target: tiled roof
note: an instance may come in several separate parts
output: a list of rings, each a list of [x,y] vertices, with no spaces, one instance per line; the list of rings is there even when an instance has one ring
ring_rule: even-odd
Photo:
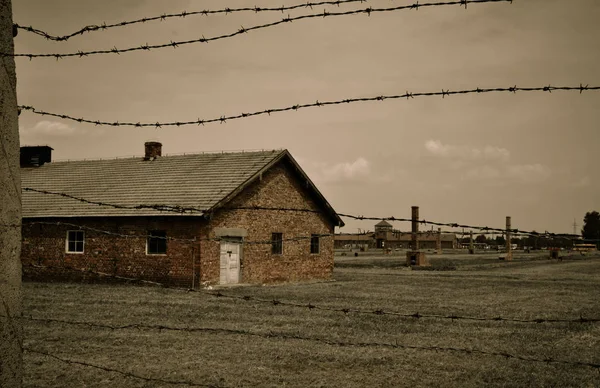
[[[196,154],[158,157],[154,160],[144,161],[142,157],[121,159],[56,162],[48,163],[40,167],[22,168],[22,187],[64,193],[94,201],[130,206],[142,204],[155,205],[155,204],[210,209],[224,199],[230,194],[286,155],[292,158],[286,150],[272,151]],[[120,209],[84,203],[76,200],[53,195],[24,191],[22,199],[24,218],[50,217],[162,215],[177,215],[177,213],[167,213],[152,209]]]
[[[388,222],[384,220],[381,221],[374,226],[378,227],[391,227],[392,225]]]

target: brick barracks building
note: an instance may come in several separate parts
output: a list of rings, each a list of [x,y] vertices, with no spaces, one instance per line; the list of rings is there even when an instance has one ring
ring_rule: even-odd
[[[97,278],[98,273],[154,281],[171,285],[196,288],[202,285],[217,284],[281,282],[330,278],[333,270],[334,227],[344,225],[340,218],[287,150],[252,152],[215,153],[162,156],[161,143],[145,142],[145,156],[137,158],[51,162],[52,147],[21,147],[21,168],[23,192],[23,230],[22,263],[25,278],[40,280],[79,280],[83,277]],[[201,209],[181,213],[152,208],[135,208],[140,204]],[[65,194],[95,202],[118,204],[121,208],[93,204],[68,197],[26,190],[27,188]],[[272,208],[307,209],[311,211],[258,210],[254,207]]]

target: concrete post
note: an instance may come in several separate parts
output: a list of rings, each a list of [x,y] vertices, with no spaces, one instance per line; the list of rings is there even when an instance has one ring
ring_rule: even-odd
[[[511,232],[511,217],[507,215],[506,220],[506,260],[511,262],[512,258],[512,253]]]
[[[412,233],[411,238],[412,250],[417,251],[419,250],[419,244],[418,237],[419,227],[418,223],[419,217],[419,207],[417,206],[412,206],[411,209],[412,209],[411,226]]]
[[[411,241],[411,249],[407,253],[407,266],[428,266],[429,264],[426,258],[424,253],[419,251],[419,236],[418,238],[419,228],[418,224],[419,218],[419,206],[412,206],[412,211],[411,224],[412,228]]]
[[[441,232],[441,228],[438,228],[437,234],[436,245],[436,253],[441,255],[442,251]]]
[[[20,317],[22,313],[21,308],[21,264],[20,260],[21,244],[21,190],[19,156],[18,114],[17,107],[15,62],[13,57],[2,57],[0,63],[0,97],[0,266],[0,387],[13,387],[17,388],[22,386],[22,330]],[[11,0],[0,0],[0,52],[14,54],[12,10]]]
[[[469,240],[469,254],[474,254],[473,234],[473,231],[470,231]]]

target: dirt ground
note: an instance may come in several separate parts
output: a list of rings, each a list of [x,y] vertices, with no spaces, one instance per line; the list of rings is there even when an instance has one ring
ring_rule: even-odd
[[[432,270],[412,270],[401,265],[404,258],[361,255],[357,258],[337,255],[333,281],[318,283],[231,287],[217,290],[233,298],[166,288],[123,285],[25,283],[25,387],[169,387],[174,386],[277,387],[594,387],[600,386],[600,322],[515,322],[532,320],[600,318],[600,256],[566,256],[562,261],[550,260],[539,254],[516,256],[514,262],[499,261],[497,255],[462,255],[430,256]],[[484,320],[460,319],[451,316],[480,318]],[[420,318],[403,316],[419,313]],[[493,320],[499,316],[510,320]]]

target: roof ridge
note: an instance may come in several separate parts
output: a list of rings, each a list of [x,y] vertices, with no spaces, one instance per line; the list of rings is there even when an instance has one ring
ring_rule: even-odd
[[[175,153],[162,155],[160,158],[167,158],[177,156],[191,156],[208,155],[231,154],[240,154],[263,153],[278,153],[288,150],[284,148],[278,149],[259,149],[237,150],[220,150],[210,151]],[[70,159],[54,159],[51,163],[65,163],[72,162],[95,161],[108,161],[117,160],[140,159],[144,157],[144,155],[133,155],[129,156],[123,156],[99,158]]]

